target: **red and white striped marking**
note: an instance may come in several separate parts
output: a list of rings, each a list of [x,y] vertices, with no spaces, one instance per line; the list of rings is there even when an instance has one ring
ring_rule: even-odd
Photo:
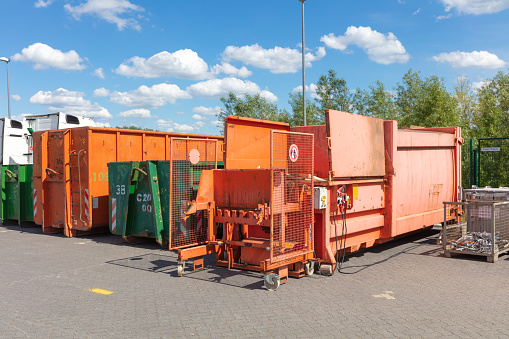
[[[84,212],[87,220],[89,220],[89,193],[88,189],[85,189],[84,200],[85,210]]]
[[[186,220],[184,219],[186,216],[184,212],[184,209],[187,209],[187,202],[184,200],[181,201],[180,218],[180,228],[182,236],[183,237],[187,237]]]
[[[196,233],[199,233],[201,229],[203,221],[203,212],[202,210],[198,210],[196,214],[196,220],[197,224],[196,229]]]
[[[37,190],[35,189],[33,189],[33,213],[34,219],[36,218],[37,214]]]
[[[116,230],[116,198],[112,198],[112,213],[111,217],[112,223],[112,230],[110,231],[115,232]]]

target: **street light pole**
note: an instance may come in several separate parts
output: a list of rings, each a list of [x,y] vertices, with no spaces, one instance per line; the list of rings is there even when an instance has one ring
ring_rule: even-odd
[[[7,68],[7,83],[8,101],[8,117],[10,120],[11,116],[10,101],[9,81],[9,71],[8,64],[10,61],[11,60],[6,57],[0,57],[0,61],[2,61],[6,62]]]
[[[304,18],[304,4],[305,0],[298,0],[301,2],[302,6],[302,68],[303,90],[303,126],[307,126],[306,119],[306,106],[305,85],[305,39]]]

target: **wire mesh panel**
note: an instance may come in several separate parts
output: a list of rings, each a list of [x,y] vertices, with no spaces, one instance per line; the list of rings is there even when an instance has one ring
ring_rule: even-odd
[[[282,261],[300,255],[312,252],[314,248],[313,213],[313,176],[314,156],[313,135],[309,134],[285,132],[281,131],[271,131],[271,167],[272,187],[271,210],[272,215],[270,255],[271,263]]]
[[[509,202],[503,202],[501,203],[493,202],[471,201],[462,203],[444,203],[445,228],[443,234],[444,239],[443,244],[445,252],[463,253],[490,256],[494,256],[509,250]]]
[[[176,249],[206,243],[209,237],[208,230],[208,217],[206,211],[200,211],[187,217],[184,213],[189,202],[196,199],[202,170],[209,170],[217,168],[217,140],[201,139],[191,139],[171,138],[170,171],[171,176],[170,187],[171,192],[170,207],[170,229],[169,233],[170,239],[170,249]]]

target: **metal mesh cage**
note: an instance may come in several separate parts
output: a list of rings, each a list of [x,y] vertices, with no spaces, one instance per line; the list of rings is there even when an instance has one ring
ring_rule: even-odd
[[[314,156],[313,135],[278,131],[271,131],[271,166],[272,188],[271,211],[272,218],[270,246],[270,257],[271,263],[282,261],[300,255],[312,252],[314,247],[313,214],[313,174]]]
[[[459,202],[455,203],[449,202],[444,202],[444,218],[443,245],[444,251],[451,253],[464,253],[488,256],[494,256],[509,250],[509,202],[468,201],[470,202]]]
[[[170,185],[171,194],[170,207],[170,240],[169,249],[176,249],[206,243],[209,236],[208,231],[208,218],[207,211],[199,211],[186,218],[183,212],[186,208],[188,203],[196,198],[202,170],[209,170],[217,168],[217,140],[198,139],[171,138],[170,169],[171,178]]]

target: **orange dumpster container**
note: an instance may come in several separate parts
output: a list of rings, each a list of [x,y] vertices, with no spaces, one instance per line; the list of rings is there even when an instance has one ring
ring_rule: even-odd
[[[171,137],[209,139],[218,140],[218,153],[222,154],[224,137],[218,136],[197,135],[174,133],[153,132],[92,127],[82,127],[66,130],[34,132],[34,222],[43,226],[44,233],[64,232],[67,237],[94,232],[103,232],[108,230],[109,219],[108,196],[108,163],[125,161],[170,160]]]
[[[396,121],[389,121],[337,111],[326,110],[326,125],[292,127],[291,131],[311,133],[315,136],[315,195],[315,255],[329,264],[336,264],[338,253],[347,253],[392,239],[397,236],[443,222],[443,201],[457,201],[458,187],[461,182],[461,129],[457,127],[398,129]],[[317,206],[316,201],[322,199],[328,203]]]

